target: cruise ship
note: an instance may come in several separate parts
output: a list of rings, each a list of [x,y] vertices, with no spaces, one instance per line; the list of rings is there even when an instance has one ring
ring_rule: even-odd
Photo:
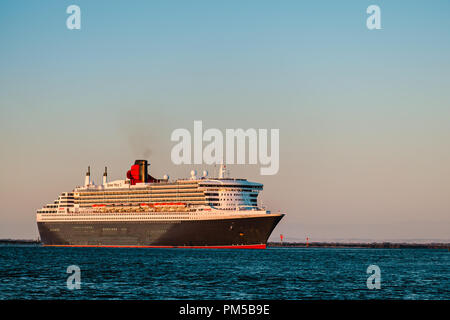
[[[73,191],[61,193],[58,199],[37,211],[37,225],[42,243],[46,246],[115,247],[206,248],[235,248],[264,249],[270,235],[278,223],[284,217],[284,213],[272,213],[258,205],[258,195],[263,188],[263,184],[228,177],[228,170],[222,164],[217,178],[210,178],[205,170],[199,177],[194,169],[189,178],[170,181],[167,175],[160,179],[153,178],[148,172],[148,160],[136,160],[126,175],[126,179],[108,182],[107,171],[105,166],[102,184],[96,186],[92,181],[89,166],[85,178],[84,186],[76,187]]]

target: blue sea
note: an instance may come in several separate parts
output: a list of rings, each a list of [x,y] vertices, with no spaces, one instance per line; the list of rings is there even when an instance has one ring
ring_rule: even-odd
[[[0,299],[290,299],[450,299],[450,254],[449,250],[415,249],[374,249],[296,248],[270,248],[263,250],[183,249],[95,248],[52,248],[30,245],[0,245]],[[380,289],[367,289],[368,265],[377,265],[380,270]],[[74,265],[80,268],[80,288],[70,290],[67,286],[67,279],[73,274],[67,273],[67,268]]]

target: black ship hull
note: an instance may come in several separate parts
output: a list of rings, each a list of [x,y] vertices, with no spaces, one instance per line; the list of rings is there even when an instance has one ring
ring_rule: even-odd
[[[138,247],[172,247],[195,248],[264,248],[271,233],[283,216],[283,214],[272,214],[265,216],[257,217],[205,220],[141,221],[129,221],[97,222],[93,221],[79,222],[37,222],[42,243],[47,246],[59,246]]]

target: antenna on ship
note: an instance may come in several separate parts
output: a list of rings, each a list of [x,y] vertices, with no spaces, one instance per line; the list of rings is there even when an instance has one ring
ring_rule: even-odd
[[[103,176],[103,185],[106,185],[108,181],[107,180],[107,168],[105,165],[105,170]]]
[[[90,166],[88,166],[88,171],[86,172],[85,181],[84,185],[87,186],[89,186],[91,184],[90,173]]]
[[[221,164],[219,171],[219,179],[221,179],[228,178],[229,176],[228,171],[225,164]]]

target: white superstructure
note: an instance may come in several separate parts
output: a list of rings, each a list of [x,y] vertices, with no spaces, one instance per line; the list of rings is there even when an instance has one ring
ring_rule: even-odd
[[[106,168],[101,185],[95,185],[90,178],[90,167],[86,174],[84,186],[76,187],[72,192],[63,192],[53,204],[48,204],[37,211],[37,221],[114,221],[183,220],[212,219],[243,216],[267,215],[271,213],[258,206],[258,196],[263,187],[260,183],[249,182],[245,179],[228,178],[225,167],[221,167],[219,178],[208,178],[207,172],[203,172],[203,176],[198,178],[195,171],[191,172],[191,177],[170,182],[167,177],[151,182],[137,182],[132,179],[117,180],[108,182]]]

